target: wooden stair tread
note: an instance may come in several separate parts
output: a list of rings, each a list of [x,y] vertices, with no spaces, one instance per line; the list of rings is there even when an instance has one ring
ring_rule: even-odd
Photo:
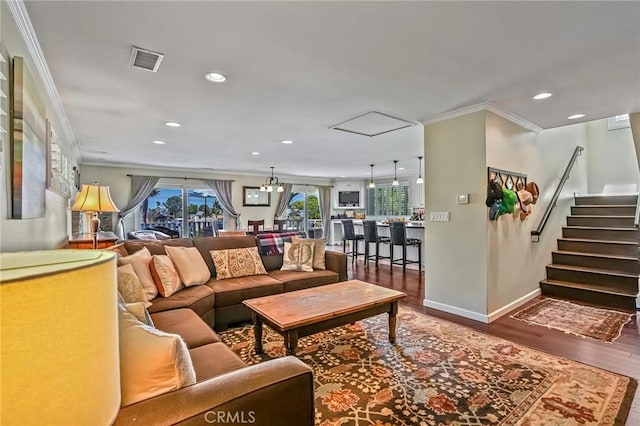
[[[580,272],[595,273],[614,276],[630,278],[634,278],[638,279],[639,275],[626,272],[622,271],[611,270],[599,268],[588,267],[582,266],[578,266],[559,264],[553,263],[546,266],[558,269]]]
[[[625,260],[634,261],[638,261],[639,259],[637,257],[627,256],[608,254],[592,253],[586,252],[581,252],[562,250],[556,250],[552,252],[554,253],[572,255],[587,257],[595,257],[609,259]]]
[[[574,226],[568,225],[570,226],[565,226],[562,228],[574,229],[593,230],[614,231],[638,231],[638,228],[632,227],[604,227],[582,226]]]
[[[614,207],[614,208],[621,207],[634,207],[635,209],[636,204],[579,204],[572,206],[575,207],[601,207],[605,208]]]
[[[574,218],[607,218],[624,219],[635,218],[635,216],[631,215],[570,215],[567,217]]]
[[[635,298],[639,294],[637,294],[632,291],[626,291],[622,289],[613,288],[606,286],[594,284],[586,284],[571,282],[557,280],[547,279],[543,279],[541,283],[571,288],[591,291],[615,295]]]
[[[576,238],[568,238],[564,237],[562,238],[558,238],[558,240],[560,240],[570,242],[578,242],[593,243],[612,244],[616,244],[633,245],[637,246],[638,242],[621,241],[607,240],[586,239]]]

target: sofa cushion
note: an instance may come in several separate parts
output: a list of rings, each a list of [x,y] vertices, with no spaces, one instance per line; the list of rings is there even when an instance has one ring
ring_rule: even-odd
[[[313,269],[316,270],[316,269],[325,270],[326,268],[325,260],[326,242],[325,238],[312,239],[306,238],[302,238],[298,236],[293,236],[291,243],[306,242],[314,242],[313,259]]]
[[[278,270],[282,267],[283,263],[283,254],[279,254],[275,255],[270,255],[266,256],[264,255],[260,255],[266,270],[269,271],[274,270]]]
[[[189,309],[176,309],[168,311],[153,313],[151,316],[156,328],[166,332],[180,335],[183,339],[189,349],[221,341],[216,334],[199,316]]]
[[[131,314],[136,317],[136,319],[145,324],[149,326],[154,327],[153,321],[143,302],[137,302],[133,303],[125,303],[121,305]]]
[[[205,285],[201,285],[184,288],[170,296],[165,298],[161,297],[152,300],[153,305],[148,308],[150,313],[158,312],[181,308],[187,308],[192,310],[201,317],[208,313],[214,306],[215,295],[213,294],[213,290]]]
[[[313,257],[314,243],[312,242],[296,243],[284,242],[284,252],[283,265],[280,270],[300,271],[313,272]]]
[[[193,241],[189,238],[177,238],[179,239],[160,240],[156,241],[134,240],[129,240],[125,241],[125,247],[128,253],[133,253],[145,247],[149,250],[151,254],[155,254],[162,255],[166,254],[165,246],[172,246],[193,247]]]
[[[287,271],[276,270],[269,272],[269,276],[283,282],[284,284],[284,291],[287,292],[299,290],[338,282],[339,278],[338,273],[330,270],[314,270],[313,272]]]
[[[209,280],[210,276],[210,272],[199,251],[194,247],[174,247],[168,246],[164,248],[171,259],[176,268],[181,281],[186,287],[203,284]]]
[[[152,256],[148,249],[144,248],[128,256],[124,257],[118,259],[118,264],[123,265],[130,264],[135,272],[136,275],[140,281],[149,301],[158,296],[158,291],[151,274],[149,265],[151,261]]]
[[[232,351],[222,342],[209,344],[192,349],[189,351],[196,375],[196,381],[199,382],[233,371],[245,368],[246,364]]]
[[[221,280],[210,280],[207,284],[215,293],[215,306],[226,306],[230,305],[241,304],[243,300],[275,294],[283,293],[283,283],[267,275],[255,275],[251,276]]]
[[[220,250],[212,250],[210,253],[216,269],[216,280],[254,275],[267,274],[258,252],[257,247],[249,247],[243,248]]]
[[[216,277],[216,270],[211,256],[209,251],[216,250],[220,250],[237,248],[256,247],[256,241],[254,236],[233,236],[224,238],[216,237],[198,237],[193,239],[193,244],[200,252],[210,271],[211,277]]]
[[[180,336],[163,332],[143,324],[126,311],[123,307],[119,307],[119,318],[121,405],[125,406],[171,391],[194,384],[196,380],[196,374],[186,345]]]
[[[118,292],[126,303],[144,302],[147,307],[151,305],[148,299],[147,295],[134,270],[132,264],[125,264],[117,268],[117,278]]]
[[[150,271],[160,295],[164,297],[170,296],[182,288],[184,288],[177,271],[171,259],[166,255],[152,255],[152,259],[150,265]]]

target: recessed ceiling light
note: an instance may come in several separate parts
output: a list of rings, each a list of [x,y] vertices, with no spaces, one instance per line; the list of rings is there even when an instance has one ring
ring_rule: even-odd
[[[293,144],[293,141],[289,140],[284,140],[280,143],[287,144]]]
[[[398,170],[404,170],[404,167],[399,167]]]
[[[155,144],[162,145],[166,143],[166,142],[159,140],[154,140],[153,143]]]
[[[345,175],[343,175],[339,177],[343,178],[347,178],[346,177]]]
[[[573,120],[573,119],[577,119],[585,117],[585,114],[580,113],[578,114],[574,114],[568,117],[568,119]]]
[[[226,81],[227,77],[222,74],[216,72],[213,72],[205,74],[205,79],[212,82],[220,83]]]
[[[256,155],[260,155],[260,152],[251,152],[251,155],[258,156]]]
[[[166,122],[165,125],[171,127],[181,127],[181,124],[177,122]]]
[[[534,100],[539,100],[546,99],[552,96],[552,93],[548,92],[544,92],[538,94],[533,97]]]

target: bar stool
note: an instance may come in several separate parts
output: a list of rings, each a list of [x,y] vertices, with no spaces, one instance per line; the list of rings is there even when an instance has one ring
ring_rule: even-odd
[[[418,263],[419,267],[419,271],[421,271],[422,251],[421,246],[423,242],[419,239],[406,237],[406,228],[404,222],[392,222],[389,224],[391,237],[390,252],[390,268],[392,269],[393,265],[402,262],[403,270],[405,272],[407,263]],[[418,260],[407,260],[407,246],[417,247],[418,253]],[[394,259],[394,245],[402,245],[402,259]]]
[[[365,254],[358,252],[358,246],[357,242],[364,239],[364,234],[356,234],[354,229],[353,220],[351,219],[341,219],[343,235],[342,234],[343,250],[344,253],[352,255],[352,263],[357,256]],[[346,244],[347,240],[352,242],[352,248],[350,252],[346,252]]]
[[[379,244],[390,244],[390,238],[385,236],[379,236],[378,233],[377,224],[375,220],[363,220],[365,251],[365,267],[367,267],[371,258],[375,258],[375,265],[377,268],[379,259],[389,259],[389,256],[379,256]],[[375,255],[370,255],[369,253],[370,243],[375,243]]]

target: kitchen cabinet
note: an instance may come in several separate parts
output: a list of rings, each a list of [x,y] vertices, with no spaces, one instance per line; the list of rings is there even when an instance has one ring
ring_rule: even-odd
[[[416,184],[417,176],[410,176],[409,181],[409,202],[410,206],[414,208],[419,207],[425,207],[425,192],[425,184]]]

